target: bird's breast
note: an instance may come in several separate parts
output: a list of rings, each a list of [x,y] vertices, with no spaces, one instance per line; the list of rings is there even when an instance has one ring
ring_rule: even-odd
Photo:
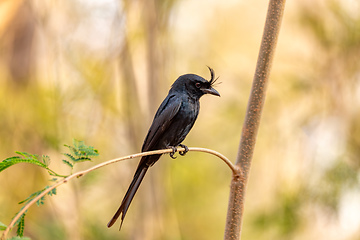
[[[176,146],[182,142],[185,138],[193,126],[197,118],[199,111],[199,102],[197,101],[191,101],[187,99],[186,101],[183,101],[178,113],[176,115],[173,120],[169,129],[168,133],[172,135],[172,136],[167,139],[171,140],[167,144],[171,146]]]

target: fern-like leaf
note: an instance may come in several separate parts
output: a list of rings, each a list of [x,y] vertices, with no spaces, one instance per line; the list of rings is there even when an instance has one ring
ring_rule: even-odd
[[[85,145],[84,141],[79,141],[74,139],[73,142],[73,146],[65,145],[64,146],[68,148],[70,151],[70,153],[63,153],[63,155],[67,157],[72,163],[66,160],[63,160],[64,163],[72,167],[76,163],[87,161],[91,161],[91,157],[94,157],[99,155],[98,150],[97,150],[90,146]]]
[[[0,162],[0,172],[4,170],[9,167],[18,163],[28,163],[36,165],[46,169],[50,175],[58,177],[67,177],[67,176],[58,174],[49,168],[50,160],[49,156],[43,155],[40,158],[38,155],[32,154],[25,152],[15,152],[21,156],[16,156],[10,157]],[[64,163],[73,168],[74,164],[80,162],[87,161],[91,161],[91,157],[98,156],[99,154],[97,150],[90,146],[88,146],[82,141],[73,140],[73,146],[65,145],[71,152],[62,154],[68,158],[68,160],[63,160]],[[17,236],[10,239],[11,240],[29,240],[31,238],[23,237],[25,224],[25,220],[26,210],[16,222],[17,228]],[[18,204],[28,203],[38,196],[47,189],[50,187],[48,186],[43,189],[32,194],[27,198]],[[35,202],[39,206],[45,204],[45,196],[43,196]],[[48,196],[56,195],[56,187],[47,193]],[[0,230],[4,230],[8,227],[6,225],[0,222]],[[51,181],[55,181],[58,179],[53,177]],[[20,210],[24,209],[25,205]]]
[[[32,154],[25,152],[16,151],[15,153],[16,153],[22,156],[27,159],[32,159],[37,161],[38,159],[38,155],[34,154]]]
[[[64,153],[62,154],[70,159],[68,160],[70,160],[74,162],[76,162],[76,159],[78,159],[71,154],[69,153]]]
[[[18,163],[28,163],[37,165],[44,168],[47,168],[47,166],[43,163],[39,161],[35,158],[29,157],[31,158],[24,157],[26,158],[22,158],[18,156],[13,156],[15,157],[11,157],[7,158],[1,162],[0,163],[0,172],[4,170],[9,167]],[[15,152],[22,155],[23,152]]]
[[[44,205],[45,197],[46,196],[42,196],[39,200],[36,201],[36,205],[39,206]]]
[[[74,162],[79,163],[79,162],[92,161],[91,158],[87,157],[81,157],[77,158]]]
[[[27,198],[24,200],[18,203],[20,204],[31,201],[33,199],[43,192],[44,191],[50,187],[48,186],[47,185],[44,189],[37,191],[33,193]],[[41,205],[45,204],[44,203],[45,198],[44,197],[40,199],[36,202],[38,206]],[[56,195],[57,191],[56,193],[56,189],[57,188],[51,190],[51,191],[47,193],[49,196]]]
[[[16,224],[17,224],[17,236],[22,237],[23,237],[24,228],[25,224],[25,217],[26,213],[24,213],[19,219]]]
[[[70,167],[73,168],[73,164],[66,160],[62,160],[63,162],[64,163]]]
[[[46,194],[50,196],[58,194],[57,193],[57,191],[55,187],[54,189],[53,189],[49,192]]]
[[[68,154],[72,156],[73,155],[77,156],[79,153],[79,152],[75,147],[64,144],[64,146],[68,148],[72,154]]]
[[[31,201],[31,200],[37,196],[47,188],[40,190],[33,193],[27,198],[24,200],[19,202],[18,204],[20,204]]]
[[[45,155],[42,155],[42,159],[41,159],[44,164],[48,167],[49,166],[51,161],[49,156]]]

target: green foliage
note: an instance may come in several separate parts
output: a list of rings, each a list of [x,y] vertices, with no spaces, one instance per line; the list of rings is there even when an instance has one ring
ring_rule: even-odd
[[[97,150],[90,146],[85,145],[84,141],[79,141],[74,139],[73,142],[73,146],[65,145],[63,146],[67,147],[70,151],[70,153],[64,153],[62,154],[68,158],[68,160],[62,160],[64,164],[68,165],[72,170],[76,163],[87,161],[91,161],[91,157],[95,157],[99,155],[98,150]]]
[[[278,193],[274,198],[276,201],[274,205],[269,209],[262,209],[257,213],[255,213],[252,222],[253,226],[257,229],[262,229],[263,232],[268,233],[272,231],[276,233],[276,239],[288,239],[295,235],[304,224],[307,224],[302,219],[301,213],[309,204],[318,206],[325,210],[327,215],[330,216],[331,214],[336,215],[339,209],[338,209],[342,194],[347,191],[357,190],[359,187],[358,170],[350,165],[342,159],[338,159],[330,168],[325,171],[321,177],[314,182],[314,186],[310,184],[304,184],[295,191],[283,190]]]
[[[24,200],[18,203],[21,204],[26,202],[27,203],[31,201],[33,199],[39,195],[47,189],[50,187],[48,186],[45,187],[45,188],[36,192],[31,194],[29,197]],[[36,204],[39,206],[44,204],[44,202],[45,198],[43,197],[37,201]],[[49,193],[48,191],[47,195],[52,196],[52,195],[56,195],[56,188],[52,189]]]
[[[27,237],[23,237],[15,236],[17,237],[13,237],[8,240],[29,240],[31,239]]]
[[[299,194],[279,193],[277,197],[279,203],[269,212],[263,212],[256,215],[253,221],[254,226],[260,229],[267,230],[272,229],[276,229],[279,235],[277,237],[279,238],[284,237],[287,239],[294,233],[301,223],[299,215],[299,209],[301,206],[301,195]]]
[[[25,219],[26,211],[23,215],[22,213],[22,216],[18,219],[17,224],[18,228],[17,226],[17,236],[22,237],[23,237],[24,230],[25,224]]]
[[[79,141],[74,139],[73,142],[73,146],[70,146],[65,144],[64,146],[68,148],[75,157],[70,154],[65,153],[64,155],[67,156],[71,156],[71,159],[75,162],[87,161],[91,161],[91,159],[90,157],[98,156],[98,150],[95,149],[91,146],[89,146],[85,145],[84,141]]]
[[[41,167],[46,168],[47,166],[46,164],[38,160],[38,156],[36,155],[30,154],[25,152],[21,152],[17,151],[16,153],[22,156],[23,157],[18,156],[10,157],[4,160],[0,163],[0,172],[13,165],[19,163],[29,163],[37,165]]]
[[[8,227],[6,225],[1,222],[0,223],[0,231],[2,231],[6,229]]]
[[[25,152],[21,152],[17,151],[16,153],[20,155],[7,158],[0,163],[0,172],[11,166],[12,166],[18,163],[28,163],[36,165],[42,167],[48,171],[49,175],[56,176],[49,181],[56,181],[60,177],[64,178],[70,175],[62,175],[57,173],[49,168],[50,161],[50,157],[44,155],[40,158],[38,155],[32,154]],[[62,160],[63,163],[70,167],[72,172],[73,168],[76,163],[87,161],[91,161],[91,157],[99,156],[98,150],[97,150],[90,146],[85,145],[83,141],[73,140],[73,146],[65,145],[70,151],[70,153],[64,153],[62,154],[68,158],[68,160]],[[25,216],[27,212],[26,210],[16,222],[15,224],[17,227],[17,236],[10,239],[28,240],[31,238],[23,237],[24,233],[25,223]],[[45,191],[51,186],[47,186],[41,190],[37,191],[33,193],[28,197],[24,200],[19,202],[19,204],[26,204],[19,210],[21,211],[26,205]],[[45,203],[45,196],[43,196],[36,201],[37,206],[44,205]],[[56,187],[47,193],[48,196],[57,195]],[[8,227],[0,222],[0,230],[4,230]]]
[[[321,179],[317,183],[317,188],[310,191],[310,195],[315,199],[313,199],[316,203],[325,207],[332,212],[336,212],[338,210],[339,204],[341,197],[344,192],[349,190],[356,189],[359,187],[358,171],[344,161],[339,159],[333,166],[326,171]]]
[[[73,163],[72,165],[69,161],[65,160],[62,160],[64,164],[68,165],[69,167],[73,168]]]
[[[50,164],[50,160],[49,156],[43,155],[40,159],[38,155],[25,152],[16,151],[15,153],[19,154],[21,156],[15,156],[7,158],[1,162],[0,163],[0,172],[4,170],[9,167],[19,163],[28,163],[36,165],[46,169],[49,173],[51,175],[59,177],[66,177],[66,176],[58,174],[54,171],[48,168],[49,164]]]

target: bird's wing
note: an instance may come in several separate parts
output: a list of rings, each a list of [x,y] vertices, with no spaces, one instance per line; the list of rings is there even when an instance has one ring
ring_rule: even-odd
[[[142,151],[154,150],[153,148],[167,129],[172,121],[172,120],[179,110],[181,105],[181,99],[176,97],[175,95],[168,95],[162,103],[159,108],[154,118],[153,122],[145,139],[143,146]],[[160,156],[145,156],[141,158],[140,162],[136,171],[132,182],[127,191],[119,208],[113,217],[108,224],[108,227],[111,227],[116,221],[121,214],[121,222],[120,229],[126,214],[131,202],[143,179],[147,170]]]
[[[170,95],[163,101],[158,110],[155,116],[152,124],[145,139],[143,144],[142,151],[155,150],[151,148],[153,148],[156,144],[159,139],[164,133],[168,128],[174,117],[178,112],[180,108],[181,104],[181,99],[174,95]]]

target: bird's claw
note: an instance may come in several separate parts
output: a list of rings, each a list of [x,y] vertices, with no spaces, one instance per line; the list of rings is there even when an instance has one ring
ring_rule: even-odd
[[[170,157],[173,159],[175,159],[178,158],[173,155],[176,153],[177,149],[176,147],[170,146],[167,148],[172,149],[172,152],[170,152]]]
[[[179,151],[179,154],[182,156],[186,155],[186,154],[189,150],[189,149],[186,145],[180,144],[178,145],[186,150],[184,151]]]

